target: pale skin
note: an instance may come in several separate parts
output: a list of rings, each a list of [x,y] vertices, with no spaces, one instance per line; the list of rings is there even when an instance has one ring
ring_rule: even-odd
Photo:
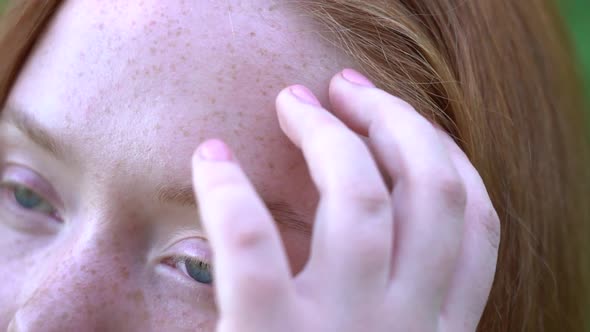
[[[386,331],[474,331],[480,318],[493,280],[500,231],[499,222],[479,174],[451,138],[418,114],[410,105],[376,87],[353,68],[357,64],[311,31],[319,27],[282,1],[250,0],[229,5],[218,1],[153,1],[66,1],[26,63],[9,95],[0,124],[2,191],[0,210],[0,328],[12,331]],[[188,272],[183,256],[213,264],[213,284]],[[18,128],[37,122],[56,144],[42,145]],[[25,186],[43,201],[32,208],[29,196],[15,194]],[[289,205],[302,223],[288,222],[287,213],[276,208]],[[164,187],[186,189],[167,192]]]

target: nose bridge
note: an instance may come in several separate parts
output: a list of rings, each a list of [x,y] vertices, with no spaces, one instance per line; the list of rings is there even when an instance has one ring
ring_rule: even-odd
[[[12,325],[15,331],[82,331],[105,330],[105,323],[110,325],[116,320],[117,306],[117,297],[129,277],[130,272],[121,253],[116,253],[109,241],[89,234],[80,234],[71,241],[64,241],[60,248],[54,248],[53,253],[46,256],[37,265],[41,267],[33,273],[37,274],[30,277],[31,284],[23,291],[22,305],[15,315]]]

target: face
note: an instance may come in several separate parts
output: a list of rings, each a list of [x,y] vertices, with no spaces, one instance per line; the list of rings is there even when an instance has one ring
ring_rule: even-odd
[[[11,92],[1,116],[0,273],[0,330],[9,326],[15,331],[147,330],[166,331],[213,331],[216,315],[209,263],[212,256],[191,189],[190,158],[196,146],[206,138],[220,138],[228,143],[275,217],[289,257],[293,273],[303,269],[309,250],[310,228],[318,198],[300,151],[280,131],[274,108],[275,95],[289,84],[301,83],[311,87],[326,105],[328,79],[342,67],[355,65],[316,33],[320,28],[286,1],[273,0],[213,1],[142,1],[68,1],[62,6],[27,61]]]

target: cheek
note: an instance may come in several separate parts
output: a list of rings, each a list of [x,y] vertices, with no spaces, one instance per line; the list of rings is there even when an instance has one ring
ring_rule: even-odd
[[[27,281],[25,277],[32,264],[31,259],[28,255],[31,243],[18,235],[0,227],[0,330],[6,327],[12,316],[16,310],[17,305],[16,300],[19,291]]]

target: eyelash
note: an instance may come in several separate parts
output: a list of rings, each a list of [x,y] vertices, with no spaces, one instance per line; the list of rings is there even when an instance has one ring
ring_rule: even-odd
[[[213,282],[212,277],[212,266],[210,262],[197,258],[190,256],[180,255],[182,256],[175,256],[169,260],[171,266],[181,271],[187,277],[200,284],[209,285]],[[197,280],[188,272],[187,264],[193,264],[200,267],[205,267],[208,271],[210,282],[207,283]],[[185,265],[179,265],[183,263]]]
[[[62,221],[53,205],[41,194],[29,186],[18,182],[10,181],[0,182],[0,199],[6,204],[8,204],[10,209],[17,210],[16,213],[27,214],[34,214],[40,216],[49,217],[61,223]],[[206,260],[184,255],[180,255],[169,259],[167,263],[172,267],[181,271],[187,277],[200,284],[209,285],[213,282],[212,277],[212,272],[211,263]],[[49,207],[50,212],[46,212],[37,210],[33,207],[28,208],[21,203],[17,197],[17,190],[26,190],[29,195],[34,195],[40,202]],[[189,266],[196,267],[206,270],[206,273],[197,272],[196,277],[189,272]]]
[[[3,200],[6,200],[13,207],[19,210],[19,212],[30,213],[46,216],[51,218],[61,223],[62,221],[53,205],[41,194],[35,190],[28,186],[21,183],[7,181],[7,182],[0,183],[1,196]],[[36,196],[43,202],[47,204],[51,209],[51,213],[46,213],[36,210],[29,208],[24,207],[21,203],[19,203],[16,197],[16,189],[23,189],[29,191]]]

